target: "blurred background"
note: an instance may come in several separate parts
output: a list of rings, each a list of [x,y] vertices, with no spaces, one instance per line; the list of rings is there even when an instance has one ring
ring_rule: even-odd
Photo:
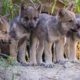
[[[0,14],[2,15],[6,15],[10,14],[10,18],[11,18],[15,17],[18,13],[20,4],[22,3],[20,2],[25,2],[26,5],[30,5],[31,3],[31,1],[32,1],[37,4],[41,4],[42,6],[42,11],[45,12],[49,13],[54,14],[56,13],[56,9],[63,7],[65,7],[71,2],[73,2],[75,6],[74,9],[74,10],[76,13],[80,13],[80,0],[4,0],[0,0]]]

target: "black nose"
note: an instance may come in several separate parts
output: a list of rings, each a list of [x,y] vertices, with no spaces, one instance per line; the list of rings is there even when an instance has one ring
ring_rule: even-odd
[[[80,29],[80,24],[77,23],[76,26],[77,24],[77,29]]]
[[[32,28],[34,27],[34,24],[33,23],[29,23],[29,27]]]

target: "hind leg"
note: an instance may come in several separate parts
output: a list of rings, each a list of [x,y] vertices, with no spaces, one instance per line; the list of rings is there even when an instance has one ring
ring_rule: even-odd
[[[67,40],[68,42],[68,58],[69,60],[75,62],[73,61],[77,61],[76,52],[76,48],[77,42],[69,39]]]
[[[13,38],[11,41],[10,48],[10,56],[15,60],[13,61],[17,61],[17,43],[18,45],[17,40],[16,42]]]

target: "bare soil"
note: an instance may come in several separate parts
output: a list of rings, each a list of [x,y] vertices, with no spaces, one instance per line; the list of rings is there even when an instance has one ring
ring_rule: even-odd
[[[67,62],[63,64],[54,64],[53,68],[47,68],[43,66],[27,66],[13,65],[9,65],[5,64],[7,65],[5,67],[1,62],[0,65],[1,65],[0,68],[0,80],[80,80],[80,63],[76,63],[75,61],[75,63]]]

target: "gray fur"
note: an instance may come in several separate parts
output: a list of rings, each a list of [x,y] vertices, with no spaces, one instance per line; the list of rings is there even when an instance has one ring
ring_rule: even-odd
[[[32,45],[30,51],[30,59],[31,63],[36,64],[36,63],[40,64],[44,62],[42,62],[42,55],[44,50],[45,56],[45,62],[49,64],[52,64],[52,55],[51,48],[53,43],[56,43],[55,47],[57,48],[55,49],[56,55],[56,61],[64,61],[63,50],[64,52],[64,37],[65,37],[67,32],[71,29],[74,29],[76,26],[76,18],[74,13],[65,9],[61,9],[56,16],[52,16],[47,14],[41,14],[39,15],[39,19],[36,29],[35,27],[35,31],[33,31],[32,38]],[[39,42],[38,46],[42,45],[41,46],[41,50],[40,48],[36,53],[36,44],[38,43],[34,42],[38,40]],[[38,58],[39,57],[36,61],[36,54]],[[33,55],[34,57],[34,58],[32,57]]]
[[[68,55],[67,58],[71,61],[76,62],[74,61],[78,61],[76,55],[76,50],[77,46],[76,48],[77,44],[77,43],[80,39],[80,18],[76,18],[77,22],[77,27],[76,28],[69,31],[67,35],[67,43],[66,44],[68,45],[67,48],[68,49],[66,53]]]
[[[11,56],[16,60],[17,60],[21,63],[24,64],[22,63],[26,63],[25,54],[26,56],[26,48],[29,38],[30,40],[30,35],[32,31],[33,31],[36,26],[37,22],[37,19],[39,12],[38,10],[30,6],[26,7],[22,4],[21,7],[20,15],[14,19],[11,23],[10,31],[11,41],[10,49],[11,47],[10,52]]]

